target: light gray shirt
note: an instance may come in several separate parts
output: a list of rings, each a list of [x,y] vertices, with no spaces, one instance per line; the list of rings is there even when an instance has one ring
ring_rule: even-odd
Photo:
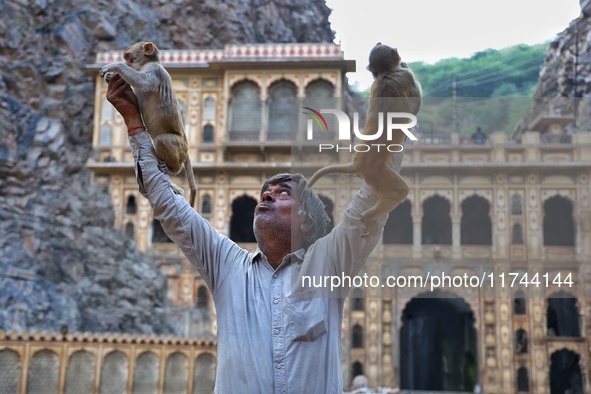
[[[360,271],[379,240],[382,232],[363,237],[365,227],[361,221],[361,214],[375,203],[376,199],[370,187],[363,184],[344,213],[342,221],[326,236],[320,239],[306,250],[301,249],[285,257],[277,269],[273,269],[261,251],[249,252],[216,230],[190,206],[184,198],[174,192],[169,176],[160,171],[151,141],[147,131],[128,138],[136,164],[135,169],[140,191],[149,201],[154,210],[154,217],[160,221],[164,230],[199,271],[209,287],[216,306],[218,332],[216,393],[244,393],[248,394],[287,393],[342,393],[341,334],[344,297],[322,297],[300,298],[290,297],[298,281],[295,275],[355,275]],[[396,154],[392,165],[398,171],[403,154]],[[379,222],[381,230],[386,220],[384,216]]]

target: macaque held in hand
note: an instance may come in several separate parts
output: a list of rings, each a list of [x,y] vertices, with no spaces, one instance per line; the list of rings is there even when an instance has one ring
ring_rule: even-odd
[[[152,42],[139,42],[132,45],[124,51],[125,63],[112,63],[103,67],[99,74],[107,80],[113,73],[117,73],[131,86],[138,100],[140,110],[145,127],[152,139],[157,157],[166,164],[169,174],[176,175],[184,166],[186,175],[190,188],[190,205],[194,206],[196,195],[196,186],[188,151],[188,142],[184,129],[179,104],[173,89],[171,77],[161,64],[157,47]],[[175,186],[177,193],[183,194],[181,189]]]
[[[410,69],[403,63],[396,49],[379,43],[370,51],[368,69],[375,78],[371,88],[370,100],[363,135],[374,135],[379,127],[381,115],[382,126],[387,125],[387,113],[391,112],[417,114],[421,104],[421,89]],[[395,208],[408,195],[409,187],[400,175],[388,165],[393,154],[386,149],[373,149],[368,151],[355,153],[352,163],[348,164],[328,166],[316,172],[308,181],[309,188],[322,176],[335,173],[346,173],[355,174],[364,178],[367,184],[374,188],[378,199],[375,205],[362,214],[364,221],[368,227],[367,232],[373,232],[377,231],[376,225],[372,222],[377,218],[386,214]],[[383,132],[372,144],[403,144],[406,134],[401,130],[393,130],[391,142],[387,140],[387,133]],[[402,121],[397,124],[404,124],[406,120]]]

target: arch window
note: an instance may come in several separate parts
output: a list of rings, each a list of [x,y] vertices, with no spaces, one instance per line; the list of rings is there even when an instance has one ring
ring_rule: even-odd
[[[521,225],[519,223],[515,223],[512,228],[512,244],[515,245],[523,245],[523,234]]]
[[[353,290],[350,297],[351,299],[351,310],[356,311],[362,311],[365,309],[363,293],[361,289],[357,289]]]
[[[129,195],[127,199],[126,208],[126,214],[136,214],[137,210],[137,208],[136,199],[134,195]]]
[[[66,378],[64,390],[65,394],[89,393],[93,391],[94,370],[95,366],[94,357],[91,353],[82,350],[74,352],[69,358],[66,370]]]
[[[261,109],[260,90],[258,86],[253,82],[246,80],[235,84],[231,92],[230,117],[230,139],[235,140],[258,140],[261,128]]]
[[[193,394],[208,394],[214,392],[215,372],[214,357],[209,353],[204,353],[196,357],[194,369],[194,377]]]
[[[28,371],[27,380],[27,394],[44,393],[57,393],[58,369],[58,358],[57,354],[49,350],[42,350],[35,353],[32,357]]]
[[[522,199],[520,195],[518,194],[514,194],[511,198],[511,214],[514,215],[521,215],[522,213]]]
[[[215,100],[213,97],[209,96],[210,97],[205,98],[204,102],[203,111],[203,119],[206,120],[211,120],[215,119]]]
[[[188,363],[187,358],[183,353],[175,352],[168,357],[165,368],[164,385],[164,393],[185,393],[187,384],[188,374]]]
[[[128,374],[128,362],[126,357],[121,351],[112,351],[104,358],[104,362],[102,367],[100,383],[100,394],[125,393],[127,384]]]
[[[209,194],[205,194],[202,198],[201,207],[201,211],[202,215],[210,215],[212,210],[211,203],[211,197]]]
[[[526,354],[528,351],[528,339],[527,332],[523,329],[518,329],[515,333],[515,350],[517,354]]]
[[[529,392],[529,376],[528,369],[524,367],[520,367],[517,372],[517,391],[520,393],[525,393]]]
[[[573,216],[573,206],[570,200],[561,196],[555,196],[545,201],[544,206],[543,234],[544,242],[544,246],[575,246],[575,228]]]
[[[153,219],[152,226],[152,242],[154,243],[158,243],[173,242],[167,235],[164,231],[159,220],[155,219]]]
[[[203,309],[208,307],[208,299],[209,299],[207,287],[203,285],[198,287],[196,305],[197,308],[203,308]]]
[[[230,238],[236,242],[256,242],[253,229],[254,209],[257,204],[256,200],[244,194],[243,196],[235,199],[232,204],[232,216],[230,222]]]
[[[526,314],[526,300],[524,294],[521,290],[520,290],[516,292],[514,299],[514,314],[517,315],[522,315]]]
[[[423,204],[422,232],[422,244],[425,245],[433,244],[446,245],[451,245],[452,241],[452,236],[450,212],[450,204],[448,200],[438,195],[426,199]]]
[[[413,244],[413,225],[411,213],[411,204],[409,200],[405,200],[396,207],[390,214],[384,228],[383,237],[383,244]]]
[[[158,358],[155,353],[148,351],[139,354],[136,360],[134,373],[133,394],[156,394],[158,387],[158,373],[159,363]]]
[[[130,222],[127,222],[125,226],[125,236],[131,239],[135,239],[134,238],[135,233],[134,224]]]
[[[316,110],[338,108],[337,101],[334,97],[334,93],[335,89],[333,84],[323,79],[317,79],[308,84],[306,88],[306,98],[304,104],[304,106],[312,108]],[[325,140],[333,138],[337,129],[336,117],[330,115],[325,117],[328,126],[326,130],[321,128],[316,122],[311,122],[314,140]],[[304,129],[307,130],[308,125],[304,123]]]
[[[203,134],[202,139],[203,137],[203,143],[213,143],[214,141],[214,130],[213,125],[209,124],[206,124],[203,128]]]
[[[568,337],[580,337],[580,331],[579,312],[576,299],[567,293],[560,292],[547,299],[547,336]]]
[[[297,90],[296,86],[291,82],[286,80],[282,80],[275,83],[270,87],[269,92],[268,121],[268,140],[288,140],[295,136],[297,128],[298,111]]]
[[[490,203],[487,200],[479,196],[473,196],[466,199],[462,202],[461,237],[461,245],[492,245],[492,223],[489,214]]]
[[[100,145],[103,146],[107,146],[111,145],[111,126],[107,124],[103,124],[101,128],[100,139]]]
[[[352,331],[352,348],[362,348],[363,346],[363,328],[361,325],[357,324],[353,326]]]

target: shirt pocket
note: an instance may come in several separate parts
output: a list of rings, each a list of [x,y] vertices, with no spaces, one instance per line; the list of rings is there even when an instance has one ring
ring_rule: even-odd
[[[326,310],[325,300],[321,298],[287,298],[287,330],[293,342],[312,342],[327,333]]]

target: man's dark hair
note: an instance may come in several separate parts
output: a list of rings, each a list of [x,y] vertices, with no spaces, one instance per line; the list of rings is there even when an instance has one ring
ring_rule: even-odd
[[[305,222],[311,230],[305,234],[303,238],[304,247],[307,248],[320,238],[328,234],[331,228],[330,219],[325,209],[325,205],[319,197],[312,189],[306,188],[307,184],[307,180],[302,174],[285,172],[276,174],[264,182],[261,189],[261,194],[271,186],[286,181],[293,181],[297,186],[296,192],[301,203],[301,207],[296,214],[307,217]]]

